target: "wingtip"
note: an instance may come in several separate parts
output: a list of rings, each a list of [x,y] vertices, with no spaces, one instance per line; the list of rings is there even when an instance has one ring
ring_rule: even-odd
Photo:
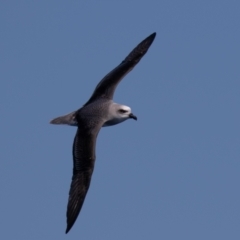
[[[155,32],[154,32],[148,36],[147,39],[151,39],[152,42],[155,38],[157,33]]]
[[[142,52],[144,52],[143,56],[147,51],[149,47],[150,47],[154,40],[156,36],[156,32],[154,32],[147,37],[141,42],[140,42],[136,48],[135,49],[139,48],[140,50],[141,48]]]
[[[74,224],[67,224],[67,229],[66,227],[65,234],[66,234],[70,231],[73,225]]]

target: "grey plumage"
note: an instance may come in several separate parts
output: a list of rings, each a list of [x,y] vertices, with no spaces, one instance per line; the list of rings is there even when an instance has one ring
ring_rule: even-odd
[[[95,149],[97,136],[101,128],[105,126],[111,126],[122,122],[130,118],[137,120],[136,116],[132,115],[131,109],[127,106],[121,105],[113,102],[113,98],[114,92],[118,84],[125,75],[132,70],[145,54],[152,43],[157,33],[153,33],[145,39],[133,49],[127,57],[115,68],[109,73],[99,82],[90,98],[83,106],[83,107],[72,113],[54,119],[49,123],[56,124],[65,124],[78,127],[74,140],[72,152],[73,156],[73,175],[70,189],[67,210],[67,225],[66,234],[71,229],[76,220],[81,209],[89,187],[94,167],[95,159]]]

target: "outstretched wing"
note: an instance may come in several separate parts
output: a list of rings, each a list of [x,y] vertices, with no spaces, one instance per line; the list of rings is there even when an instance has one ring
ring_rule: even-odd
[[[115,68],[102,79],[97,86],[91,97],[85,105],[89,104],[90,103],[98,98],[102,98],[100,97],[111,99],[113,98],[114,92],[118,84],[124,76],[134,68],[134,67],[141,59],[146,53],[151,45],[157,33],[153,33],[136,46],[124,60]]]
[[[67,234],[74,224],[78,216],[83,204],[91,181],[91,177],[93,172],[95,160],[95,148],[97,135],[100,129],[100,127],[97,129],[93,129],[96,131],[87,132],[82,130],[78,128],[74,141],[73,146],[73,173],[71,185],[69,195],[67,210],[67,227],[66,232]]]

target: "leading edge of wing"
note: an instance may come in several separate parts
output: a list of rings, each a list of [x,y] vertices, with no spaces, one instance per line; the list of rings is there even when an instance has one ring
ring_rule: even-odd
[[[86,105],[99,98],[104,97],[102,98],[112,99],[114,94],[114,92],[118,84],[125,75],[132,70],[135,66],[141,59],[146,53],[154,40],[156,35],[156,32],[154,32],[137,45],[120,64],[109,73],[99,82],[94,91],[91,97],[85,105]]]

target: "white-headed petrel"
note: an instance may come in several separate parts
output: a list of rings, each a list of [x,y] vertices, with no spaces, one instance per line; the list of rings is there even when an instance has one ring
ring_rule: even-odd
[[[153,33],[136,46],[124,60],[115,68],[102,79],[96,87],[90,99],[78,110],[64,116],[53,119],[50,123],[53,124],[65,124],[73,126],[77,126],[77,132],[74,139],[72,151],[73,159],[73,173],[68,202],[67,211],[67,225],[66,234],[71,229],[77,218],[81,209],[89,187],[96,157],[95,156],[95,149],[97,136],[101,128],[101,127],[114,125],[131,118],[137,120],[137,118],[131,111],[130,107],[118,104],[113,101],[113,95],[118,84],[127,73],[130,72],[146,53],[154,40],[156,33]]]

